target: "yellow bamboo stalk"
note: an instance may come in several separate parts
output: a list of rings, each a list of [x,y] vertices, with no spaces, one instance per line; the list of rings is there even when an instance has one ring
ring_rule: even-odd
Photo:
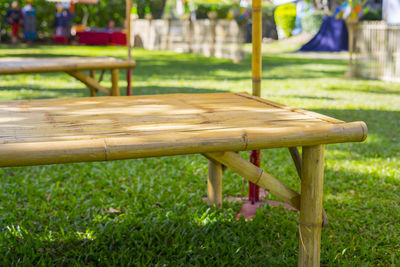
[[[271,175],[239,156],[237,153],[231,152],[218,152],[216,153],[204,153],[205,156],[221,163],[250,181],[259,186],[267,190],[271,193],[298,210],[300,207],[300,195],[296,192]]]
[[[136,67],[136,61],[131,61],[121,60],[110,58],[102,58],[86,57],[83,62],[81,58],[66,58],[68,59],[60,58],[32,59],[29,59],[29,65],[22,61],[20,62],[13,62],[11,63],[4,59],[0,59],[0,74],[4,74],[8,75],[12,74],[35,73],[42,73],[65,72],[77,71],[92,70],[103,70],[115,68],[121,69],[123,68],[128,69]]]
[[[261,77],[262,65],[261,54],[262,32],[262,15],[261,0],[252,0],[252,87],[252,91],[254,96],[261,96]]]
[[[223,170],[222,165],[218,162],[213,160],[209,160],[208,169],[208,203],[212,208],[215,204],[215,207],[218,209],[222,208],[222,176]]]
[[[127,58],[129,62],[131,59],[131,15],[130,17],[131,11],[131,0],[126,0],[126,26],[127,32],[126,31],[126,36],[127,54],[128,52]]]
[[[120,92],[118,84],[119,76],[119,70],[117,69],[111,69],[112,86],[111,95],[114,96],[120,96]]]
[[[324,145],[317,145],[315,146],[303,147],[303,159],[302,170],[301,193],[300,215],[299,238],[299,257],[298,266],[314,266],[316,267],[320,265],[320,250],[322,218],[322,201],[323,187],[324,165]]]
[[[110,90],[103,87],[93,78],[84,74],[83,72],[79,71],[73,71],[69,72],[66,72],[70,75],[80,81],[86,85],[90,88],[94,88],[108,95],[112,95],[111,94]]]

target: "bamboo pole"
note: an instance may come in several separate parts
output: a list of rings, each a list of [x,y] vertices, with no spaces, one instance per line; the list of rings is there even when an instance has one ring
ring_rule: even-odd
[[[261,83],[262,61],[261,49],[262,35],[262,15],[261,0],[252,0],[252,92],[253,96],[259,97],[261,94]],[[259,189],[256,185],[249,181],[249,199],[253,205],[259,199]],[[261,157],[261,152],[258,150],[251,151],[250,160],[255,166],[260,167]]]
[[[111,95],[114,96],[119,96],[120,94],[119,85],[118,87],[119,74],[119,70],[117,69],[111,69],[111,74],[112,86]]]
[[[6,143],[0,145],[0,167],[23,166],[62,163],[86,161],[96,161],[106,156],[105,160],[114,160],[177,155],[214,152],[219,151],[238,151],[252,149],[285,147],[303,145],[311,145],[347,142],[362,142],[366,136],[362,127],[365,123],[356,122],[325,128],[320,128],[320,132],[313,131],[309,133],[300,133],[295,127],[292,132],[282,132],[273,136],[262,134],[255,136],[244,136],[242,131],[228,132],[181,133],[172,131],[173,132],[152,133],[140,136],[132,135],[127,137],[128,132],[123,137],[111,136],[100,129],[94,133],[99,142],[91,142],[91,135],[76,137],[76,140],[66,139],[57,139],[53,137],[45,138],[40,136],[31,141],[22,140],[17,143]],[[69,127],[68,129],[59,128],[61,137],[75,130],[80,130],[81,126],[77,129]],[[89,141],[91,145],[88,149],[80,149],[79,145]],[[121,129],[117,132],[123,135],[125,130]],[[38,123],[36,128],[44,128]],[[75,122],[76,118],[71,118],[71,122]],[[108,119],[112,117],[108,116],[104,117]],[[285,136],[291,136],[287,140]],[[70,98],[65,100],[71,102]],[[107,100],[112,101],[112,99],[106,98]],[[60,107],[63,104],[58,102]]]
[[[127,27],[126,35],[127,55],[127,60],[130,61],[131,61],[131,0],[126,0],[126,29]],[[131,79],[132,75],[132,71],[129,67],[126,72],[127,74],[127,95],[132,95]]]
[[[303,159],[302,170],[301,193],[300,215],[299,236],[299,257],[298,266],[320,266],[320,246],[321,238],[322,216],[322,203],[323,187],[324,165],[324,145],[303,147]]]
[[[66,72],[70,75],[80,81],[86,85],[90,88],[94,88],[108,95],[112,94],[111,93],[110,90],[103,87],[99,84],[98,83],[95,79],[90,77],[86,75],[80,71],[73,71],[69,72]]]
[[[298,150],[297,147],[289,147],[289,150],[294,163],[299,177],[301,180],[301,173],[302,159]]]
[[[212,208],[215,204],[215,207],[218,209],[222,208],[222,177],[223,169],[222,165],[218,162],[213,160],[209,160],[208,167],[208,203]]]
[[[8,62],[5,60],[0,58],[0,74],[12,75],[16,74],[31,73],[45,73],[64,72],[68,72],[92,70],[105,70],[115,68],[136,68],[136,62],[109,58],[96,58],[90,57],[84,58],[84,62],[81,58],[73,57],[71,58],[53,58],[39,59],[37,58],[33,59],[29,59],[28,63],[20,61],[21,62]]]
[[[252,80],[253,96],[261,96],[261,77],[262,65],[261,54],[262,32],[262,15],[261,0],[252,0],[252,59]]]
[[[96,88],[90,87],[89,88],[90,92],[90,96],[92,97],[96,96],[97,92]],[[95,79],[95,70],[89,70],[89,76],[94,79]]]
[[[212,159],[219,162],[250,181],[259,186],[265,189],[293,207],[300,210],[300,195],[295,191],[288,187],[280,181],[271,175],[247,161],[241,157],[237,153],[231,152],[217,152],[215,153],[205,153],[204,155],[208,158]]]

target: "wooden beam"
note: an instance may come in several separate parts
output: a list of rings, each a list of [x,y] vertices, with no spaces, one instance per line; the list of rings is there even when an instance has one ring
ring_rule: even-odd
[[[302,159],[298,150],[297,147],[289,147],[289,149],[290,153],[295,165],[299,178],[301,179],[301,173]]]
[[[315,146],[311,146],[303,147],[303,160],[302,169],[301,192],[300,220],[299,231],[299,257],[298,266],[320,266],[320,246],[321,238],[322,216],[322,203],[323,187],[324,165],[324,145],[317,145]]]
[[[70,75],[80,81],[86,85],[90,88],[94,88],[100,91],[101,91],[107,95],[111,95],[111,94],[110,90],[103,87],[94,79],[84,74],[83,72],[79,71],[73,71],[69,72],[66,72]]]
[[[97,92],[96,88],[90,87],[88,87],[90,92],[90,96],[92,97],[96,96]],[[94,79],[95,79],[95,70],[89,70],[89,76]]]
[[[302,165],[302,159],[298,150],[297,147],[289,147],[289,150],[296,167],[300,180],[301,179]],[[322,214],[322,218],[323,224],[322,222],[323,227],[326,227],[328,224],[328,218],[326,213],[324,209],[323,208]]]
[[[111,69],[111,76],[112,84],[111,95],[114,96],[120,96],[120,91],[118,86],[119,74],[119,70],[117,69]]]
[[[288,187],[280,181],[271,175],[267,173],[241,157],[237,153],[231,152],[216,152],[214,153],[206,153],[204,154],[207,158],[212,159],[226,166],[250,181],[259,186],[265,189],[293,207],[300,210],[300,195],[295,191]]]
[[[222,177],[223,169],[222,165],[218,162],[213,160],[209,160],[208,167],[208,205],[209,205],[214,208],[214,204],[217,209],[221,209],[222,207]]]
[[[261,48],[262,40],[262,15],[261,0],[253,0],[252,3],[252,96],[261,96],[261,84],[262,62]]]

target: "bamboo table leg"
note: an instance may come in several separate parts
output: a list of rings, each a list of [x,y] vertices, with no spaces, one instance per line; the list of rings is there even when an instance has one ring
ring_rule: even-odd
[[[92,97],[96,96],[97,90],[96,92],[96,88],[93,87],[89,87],[90,92],[90,96]],[[89,70],[89,74],[90,74],[89,76],[94,79],[95,79],[95,71],[93,70]]]
[[[299,259],[298,266],[320,266],[320,246],[321,238],[322,216],[322,201],[323,187],[324,165],[324,145],[318,145],[303,147],[303,155],[301,189],[300,216],[299,235]]]
[[[218,209],[222,208],[222,177],[223,169],[222,164],[213,160],[209,160],[208,167],[208,204],[212,207],[215,205]]]
[[[118,88],[119,71],[118,69],[111,69],[112,88],[111,93],[112,96],[118,96],[120,95],[119,86]]]

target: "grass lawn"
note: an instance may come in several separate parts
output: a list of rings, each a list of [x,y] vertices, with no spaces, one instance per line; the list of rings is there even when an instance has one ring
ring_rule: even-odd
[[[0,169],[0,265],[75,265],[89,265],[179,266],[196,265],[219,266],[297,266],[298,242],[298,213],[267,206],[261,208],[253,221],[233,220],[241,204],[224,202],[224,210],[218,211],[210,210],[201,199],[206,193],[207,160],[198,155],[180,156],[108,162],[84,163]],[[322,232],[321,266],[400,266],[400,84],[360,79],[347,80],[343,78],[347,62],[342,60],[310,58],[295,54],[267,54],[263,55],[263,97],[285,104],[312,110],[347,121],[365,120],[369,128],[369,135],[365,143],[327,145],[324,193],[324,205],[329,218],[329,226]],[[168,52],[152,52],[134,49],[133,54],[138,66],[133,75],[134,94],[198,93],[251,91],[251,62],[249,58],[237,65],[225,60]],[[88,89],[64,73],[0,76],[0,100],[88,96]],[[0,46],[0,56],[62,56],[81,55],[125,57],[124,47],[16,47]],[[262,151],[262,167],[298,191],[300,185],[288,151],[284,149]],[[229,171],[224,174],[223,195],[242,196],[247,195],[247,184],[238,176]],[[125,74],[120,74],[120,86],[125,87]],[[111,86],[108,72],[104,80],[106,86]]]

